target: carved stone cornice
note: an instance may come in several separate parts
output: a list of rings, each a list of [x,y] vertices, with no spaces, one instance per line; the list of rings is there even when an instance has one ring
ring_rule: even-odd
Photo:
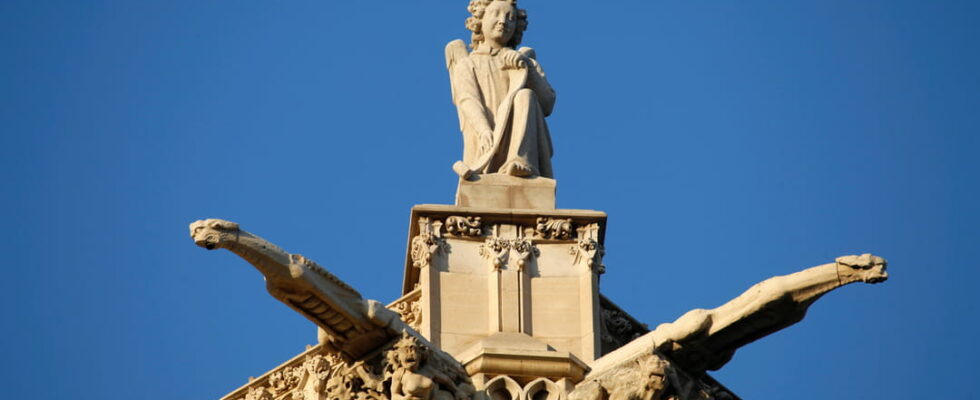
[[[603,244],[605,227],[607,217],[605,213],[591,210],[541,209],[512,209],[448,206],[450,205],[414,205],[411,214],[405,260],[404,280],[402,286],[402,294],[406,294],[414,289],[416,284],[420,282],[421,268],[431,263],[433,251],[439,251],[424,233],[427,229],[431,231],[438,223],[441,230],[439,238],[445,242],[447,252],[450,251],[449,245],[458,241],[480,242],[479,246],[486,244],[486,238],[490,236],[500,236],[493,232],[492,226],[507,225],[515,227],[518,231],[517,237],[526,237],[536,246],[542,246],[547,244],[574,245],[580,236],[583,227],[595,227],[587,234],[599,244]],[[464,223],[460,227],[459,222],[475,223],[477,216],[480,222],[481,234],[473,236],[463,235],[463,226],[468,227],[473,224]],[[515,268],[518,254],[510,254]],[[449,232],[450,225],[459,233],[455,234]],[[476,232],[467,228],[467,234]],[[507,263],[500,263],[501,268]],[[437,232],[430,232],[435,236]]]

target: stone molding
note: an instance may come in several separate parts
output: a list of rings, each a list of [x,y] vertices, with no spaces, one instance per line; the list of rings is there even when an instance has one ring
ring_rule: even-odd
[[[605,271],[601,259],[604,249],[603,245],[606,217],[604,212],[585,210],[532,210],[462,207],[442,205],[416,205],[412,210],[403,294],[413,291],[419,280],[419,270],[431,265],[433,256],[451,250],[446,239],[482,242],[484,256],[488,261],[488,269],[500,268],[513,260],[516,268],[523,268],[529,260],[539,254],[536,245],[546,243],[568,243],[569,247],[576,246],[583,250],[582,263],[597,273]],[[517,239],[499,239],[496,233],[501,225],[511,225],[519,227],[519,234]],[[515,250],[515,255],[505,254],[510,250]]]

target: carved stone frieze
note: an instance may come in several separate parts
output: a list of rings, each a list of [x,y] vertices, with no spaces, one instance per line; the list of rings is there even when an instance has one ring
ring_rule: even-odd
[[[419,218],[419,234],[412,239],[411,248],[411,256],[414,268],[425,268],[429,266],[433,255],[443,250],[446,246],[440,231],[441,223],[438,222],[434,223],[428,218]]]
[[[739,400],[739,398],[708,375],[702,375],[699,377],[695,377],[685,372],[676,365],[671,363],[665,369],[667,385],[663,398],[666,400]]]
[[[297,387],[303,378],[305,372],[302,366],[296,367],[288,367],[275,372],[269,377],[270,390],[276,395],[279,395]]]
[[[263,385],[258,387],[250,387],[247,394],[245,395],[244,400],[273,400],[273,396]]]
[[[569,240],[572,236],[573,230],[572,219],[568,218],[560,219],[562,218],[539,217],[535,226],[535,233],[540,237],[546,239]]]
[[[449,356],[434,349],[425,341],[405,330],[398,340],[382,351],[366,358],[351,362],[345,361],[336,350],[327,345],[322,345],[308,349],[304,356],[298,357],[257,379],[250,380],[249,384],[225,397],[226,400],[305,400],[309,399],[350,400],[474,400],[475,390],[463,367]]]
[[[667,384],[665,377],[668,363],[656,354],[647,354],[626,361],[605,373],[595,377],[591,377],[577,385],[575,389],[568,396],[568,400],[660,400],[664,394]]]
[[[447,232],[452,235],[467,237],[477,237],[482,235],[482,224],[481,217],[475,216],[464,217],[462,216],[451,216],[446,219],[445,226]]]

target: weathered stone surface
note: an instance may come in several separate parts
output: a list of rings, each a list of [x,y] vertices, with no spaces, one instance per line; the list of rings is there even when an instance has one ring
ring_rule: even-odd
[[[270,242],[240,229],[239,224],[217,219],[195,221],[190,226],[191,235],[197,245],[211,250],[224,248],[238,255],[250,263],[265,276],[268,290],[270,294],[313,322],[321,328],[330,342],[349,360],[357,359],[407,328],[396,313],[386,309],[376,301],[363,299],[358,292],[311,260],[297,254],[290,254]]]
[[[658,351],[691,373],[699,374],[706,370],[717,370],[729,361],[738,348],[801,321],[810,305],[828,292],[845,285],[857,282],[878,283],[887,280],[886,262],[883,258],[866,254],[861,256],[846,256],[838,258],[835,262],[807,269],[790,275],[773,277],[755,285],[741,295],[719,307],[710,310],[700,309],[691,310],[673,322],[659,325],[655,330],[636,339],[592,364],[593,373],[600,373],[625,360]]]
[[[497,173],[520,177],[542,176],[553,177],[551,162],[553,148],[545,117],[551,114],[556,97],[533,50],[529,48],[514,49],[520,44],[527,22],[527,12],[515,7],[516,1],[499,1],[478,0],[470,2],[471,17],[466,21],[467,28],[472,31],[471,53],[462,40],[451,41],[446,47],[446,64],[450,74],[453,102],[457,107],[464,144],[463,159],[452,167],[465,180],[475,175]]]
[[[413,207],[410,247],[406,261],[405,289],[420,290],[423,319],[419,331],[445,351],[458,357],[472,357],[463,360],[472,373],[492,371],[502,373],[501,365],[511,365],[512,354],[500,351],[499,341],[484,342],[500,333],[522,334],[549,348],[548,353],[527,354],[526,365],[514,367],[510,374],[523,376],[530,370],[554,370],[564,368],[564,372],[548,376],[552,378],[560,376],[576,381],[581,378],[583,367],[579,367],[573,359],[588,362],[600,356],[598,273],[602,272],[602,244],[605,213],[582,210],[520,210],[424,205]],[[531,366],[532,358],[542,358],[543,364]],[[472,354],[473,346],[485,348],[480,354]],[[480,221],[480,229],[475,228],[476,220]]]
[[[456,205],[462,207],[499,208],[551,210],[555,209],[556,183],[554,179],[540,177],[530,178],[518,178],[501,174],[486,174],[474,176],[470,180],[460,179],[457,191]]]

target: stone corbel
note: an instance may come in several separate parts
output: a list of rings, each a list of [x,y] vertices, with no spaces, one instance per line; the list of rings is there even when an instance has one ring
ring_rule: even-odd
[[[431,259],[433,255],[443,250],[445,245],[445,241],[441,235],[442,222],[432,222],[429,218],[423,217],[418,219],[419,227],[419,234],[412,239],[411,256],[414,268],[425,268],[431,265]]]
[[[494,236],[491,236],[486,239],[479,249],[480,255],[487,259],[488,264],[492,271],[498,271],[507,263],[509,250],[510,245],[507,240]]]
[[[579,229],[579,237],[576,244],[571,247],[570,254],[575,256],[577,264],[583,265],[595,273],[602,275],[605,271],[605,267],[602,263],[602,258],[605,252],[603,245],[598,242],[598,224],[591,224]]]
[[[519,271],[524,269],[531,257],[533,256],[537,257],[539,254],[539,250],[534,245],[532,241],[526,238],[521,238],[512,240],[510,244],[512,249],[517,253],[517,267]]]

